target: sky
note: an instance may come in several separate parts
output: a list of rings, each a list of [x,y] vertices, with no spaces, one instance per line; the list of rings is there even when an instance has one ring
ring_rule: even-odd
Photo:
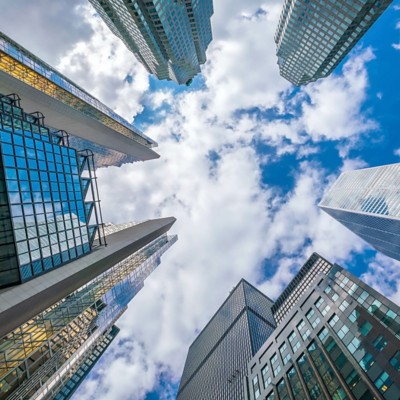
[[[400,63],[400,3],[396,0],[339,66],[331,76],[298,89],[279,76],[273,39],[283,1],[239,0],[215,0],[212,20],[213,40],[207,51],[207,62],[189,88],[151,77],[118,39],[111,33],[86,0],[0,0],[0,26],[2,31],[69,77],[157,141],[160,159],[98,170],[98,180],[105,222],[118,223],[170,216],[178,218],[171,232],[178,234],[180,240],[163,256],[161,265],[146,281],[144,287],[118,322],[121,332],[76,394],[73,400],[169,400],[175,398],[188,347],[242,277],[275,299],[314,251],[346,268],[398,304],[400,300],[400,270],[398,262],[377,253],[360,239],[320,210],[317,205],[325,192],[343,170],[400,162],[399,108],[400,104],[398,72]]]

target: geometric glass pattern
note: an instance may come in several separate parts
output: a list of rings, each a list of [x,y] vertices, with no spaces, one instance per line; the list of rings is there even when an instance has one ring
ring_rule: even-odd
[[[27,114],[23,112],[16,97],[8,97],[0,95],[0,149],[2,176],[4,183],[2,193],[4,208],[8,208],[8,232],[14,243],[16,256],[7,261],[7,253],[10,244],[0,245],[0,257],[2,264],[0,268],[0,287],[29,280],[91,251],[91,246],[88,226],[93,202],[85,202],[84,198],[91,181],[87,178],[81,178],[85,157],[79,155],[75,149],[63,145],[64,136],[43,125],[43,116]]]
[[[31,398],[52,399],[61,391],[66,395],[74,388],[70,379],[74,378],[77,384],[76,371],[88,369],[88,364],[98,360],[100,355],[96,353],[96,347],[103,342],[117,320],[127,308],[129,302],[144,287],[144,281],[159,264],[161,255],[177,240],[176,236],[162,235],[144,247],[53,305],[0,339],[0,399],[16,400],[22,398]],[[89,357],[93,353],[95,357]]]
[[[193,399],[202,400],[211,399],[220,400],[243,399],[244,394],[243,387],[243,380],[248,361],[273,332],[275,327],[275,322],[271,311],[272,301],[243,279],[232,291],[227,299],[190,347],[187,357],[177,396],[177,400],[189,400]]]
[[[343,172],[321,201],[319,207],[374,247],[375,249],[392,258],[400,260],[400,164],[388,165],[345,172]]]
[[[87,92],[66,77],[5,35],[0,31],[0,72],[12,77],[25,84],[48,96],[54,100],[63,104],[113,130],[149,148],[157,146],[156,142],[149,138],[139,130],[111,109],[92,96]]]
[[[283,8],[275,35],[275,42],[277,46],[278,63],[281,75],[289,81],[297,86],[305,84],[327,76],[331,73],[391,3],[391,0],[285,0]]]
[[[186,0],[182,1],[170,0],[141,1],[135,0],[128,1],[119,0],[89,0],[113,33],[121,39],[143,65],[149,73],[154,74],[160,79],[172,80],[179,84],[190,84],[194,76],[200,72],[200,64],[204,64],[206,60],[205,52],[212,39],[210,19],[213,13],[213,0]]]
[[[400,308],[389,300],[336,264],[332,265],[328,272],[321,272],[312,280],[312,284],[303,290],[295,307],[289,310],[277,326],[275,331],[249,362],[245,386],[246,400],[270,398],[277,399],[301,398],[342,400],[347,399],[383,399],[390,400],[400,398],[400,373],[396,359],[400,343]],[[298,286],[289,284],[294,288]]]

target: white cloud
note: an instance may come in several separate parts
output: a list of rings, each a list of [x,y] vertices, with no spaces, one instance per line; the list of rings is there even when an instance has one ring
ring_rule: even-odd
[[[125,46],[121,40],[114,36],[102,20],[97,16],[93,16],[95,10],[89,5],[80,7],[81,18],[89,24],[93,33],[87,40],[78,41],[67,54],[60,59],[57,68],[67,76],[128,120],[132,121],[133,117],[143,109],[141,99],[143,95],[149,88],[149,77],[147,72],[134,56]]]
[[[361,113],[361,107],[367,96],[368,80],[366,64],[375,58],[372,50],[369,48],[357,54],[356,54],[346,62],[343,68],[343,76],[334,74],[329,77],[306,86],[304,90],[310,98],[310,103],[303,103],[303,114],[304,128],[313,138],[317,140],[323,137],[329,139],[339,139],[371,131],[377,128],[376,122],[368,118],[365,113]]]
[[[392,47],[396,50],[400,50],[400,43],[397,44],[397,43],[393,44],[392,43]]]
[[[87,2],[83,0],[55,1],[39,0],[32,1],[30,0],[0,0],[0,21],[1,31],[26,48],[33,53],[52,65],[56,65],[61,56],[72,49],[76,42],[89,40],[93,33],[91,25],[88,20],[81,18],[82,6]]]

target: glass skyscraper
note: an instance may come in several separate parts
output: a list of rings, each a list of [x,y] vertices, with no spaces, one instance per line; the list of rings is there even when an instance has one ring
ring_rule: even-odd
[[[336,264],[332,264],[313,253],[314,262],[308,262],[289,285],[290,290],[285,290],[275,303],[274,312],[285,310],[281,315],[275,331],[249,362],[245,386],[246,400],[321,399],[392,400],[400,398],[400,308],[392,302]]]
[[[319,207],[353,232],[370,244],[377,250],[386,255],[400,261],[400,164],[392,164],[383,166],[343,172],[321,201]]]
[[[119,37],[145,67],[148,72],[155,75],[160,79],[172,80],[179,84],[190,84],[194,76],[200,72],[200,65],[206,62],[206,50],[212,39],[211,23],[210,19],[213,13],[213,0],[184,0],[180,1],[172,0],[159,0],[147,1],[131,0],[127,1],[119,0],[89,0],[114,34]]]
[[[7,37],[0,34],[0,307],[0,399],[68,399],[119,331],[114,324],[126,309],[128,303],[143,286],[144,279],[159,265],[161,256],[176,240],[176,236],[167,236],[167,232],[175,222],[175,218],[163,218],[137,223],[103,226],[95,165],[99,159],[100,166],[114,165],[128,159],[136,161],[159,157],[152,149],[155,143],[97,100]]]
[[[20,99],[15,95],[4,96],[0,93],[0,164],[1,228],[0,247],[0,288],[27,281],[90,252],[94,244],[94,239],[102,219],[92,218],[92,214],[100,216],[99,210],[96,209],[97,193],[96,181],[92,179],[94,171],[91,155],[87,152],[79,152],[68,146],[68,134],[44,126],[44,118],[40,113],[28,114],[21,108]]]
[[[243,399],[244,392],[243,387],[243,380],[246,373],[247,362],[257,351],[275,329],[275,322],[271,312],[272,301],[243,279],[232,291],[227,299],[213,317],[190,347],[186,361],[177,396],[177,400],[238,400]]]
[[[302,85],[330,75],[347,54],[357,43],[390,4],[393,0],[285,0],[275,37],[277,48],[278,63],[281,75],[295,85]]]
[[[14,400],[19,399],[68,399],[87,375],[88,369],[92,367],[118,332],[114,324],[126,309],[128,304],[143,286],[145,278],[159,265],[161,255],[176,241],[176,237],[163,234],[79,288],[16,328],[0,339],[0,399]],[[123,230],[113,229],[111,235],[124,231]]]
[[[179,388],[177,399],[216,400],[301,400],[305,399],[322,400],[396,400],[400,398],[400,307],[338,265],[331,263],[314,252],[274,303],[246,282],[242,280],[190,347]],[[246,315],[246,306],[257,323],[240,324]],[[243,298],[242,286],[252,294]]]
[[[56,128],[61,131],[67,131],[71,139],[71,143],[77,150],[89,149],[96,154],[96,162],[101,166],[118,165],[123,162],[142,161],[158,158],[160,156],[152,149],[158,145],[154,140],[150,139],[134,126],[69,79],[5,35],[0,32],[0,93],[7,94],[16,93],[20,99],[21,106],[27,114],[40,110],[46,117],[46,124]]]

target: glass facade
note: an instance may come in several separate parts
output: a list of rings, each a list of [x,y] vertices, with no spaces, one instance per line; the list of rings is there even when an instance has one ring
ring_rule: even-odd
[[[55,395],[54,400],[66,400],[70,399],[79,386],[87,376],[116,337],[120,330],[115,326],[113,325],[109,332],[107,332],[101,336],[101,339],[97,341],[93,347],[83,353],[83,359],[75,369],[77,369],[72,376],[65,383],[61,390]]]
[[[88,164],[87,156],[80,154],[74,149],[64,145],[66,136],[43,125],[43,117],[40,113],[26,114],[20,106],[18,97],[0,95],[0,163],[2,183],[1,189],[2,203],[2,219],[5,235],[0,241],[0,288],[29,280],[90,252],[97,227],[88,225],[95,205],[93,201],[85,201],[85,197],[92,183],[90,177],[84,177]]]
[[[119,37],[145,67],[149,73],[155,74],[158,78],[172,80],[180,84],[184,83],[189,84],[194,76],[200,72],[200,65],[206,61],[206,50],[212,39],[210,19],[213,13],[213,4],[212,0],[199,1],[195,0],[186,0],[182,1],[166,0],[141,1],[133,0],[128,2],[121,0],[89,0],[114,34]]]
[[[248,361],[275,329],[275,323],[271,312],[272,301],[248,283],[243,279],[231,293],[227,299],[190,347],[186,361],[177,396],[178,400],[190,400],[194,399],[201,400],[239,400],[244,398],[243,379]],[[254,384],[259,386],[259,381]]]
[[[89,116],[104,125],[127,137],[132,139],[145,146],[152,147],[158,145],[153,140],[149,138],[127,121],[60,73],[2,33],[0,31],[0,72],[4,72],[9,75],[70,107],[77,111]]]
[[[161,255],[177,240],[176,236],[169,237],[164,235],[127,258],[51,307],[0,339],[0,399],[13,400],[23,398],[52,399],[58,393],[67,395],[71,388],[63,390],[75,373],[81,369],[95,351],[95,347],[102,343],[115,322],[126,309],[128,304],[143,286],[145,278],[159,265]]]
[[[281,75],[295,85],[303,85],[329,75],[357,43],[390,4],[392,0],[378,1],[374,0],[285,0],[275,37],[277,48],[278,63]]]
[[[319,207],[374,247],[375,249],[392,258],[400,261],[400,192],[399,188],[400,180],[400,164],[392,164],[383,166],[352,171],[343,172],[322,200]]]
[[[336,264],[331,265],[330,271],[320,273],[313,282],[301,295],[296,307],[286,314],[277,326],[276,330],[248,364],[247,393],[247,400],[262,398],[286,399],[293,398],[328,399],[391,400],[400,398],[400,375],[398,365],[400,342],[400,308]],[[263,383],[254,392],[254,382],[259,380]]]

